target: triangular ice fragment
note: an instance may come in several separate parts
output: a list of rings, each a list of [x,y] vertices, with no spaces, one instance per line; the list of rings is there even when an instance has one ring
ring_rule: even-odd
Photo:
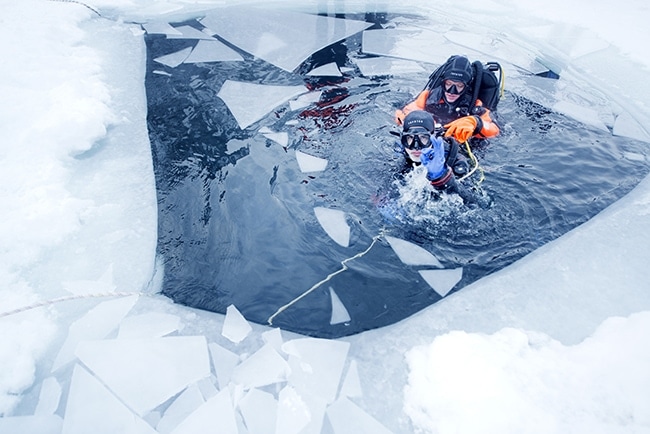
[[[275,429],[275,433],[290,434],[298,434],[308,425],[311,420],[312,416],[308,406],[302,398],[294,388],[290,386],[286,386],[279,392],[279,399]]]
[[[442,267],[442,265],[436,257],[423,248],[413,243],[397,238],[386,235],[386,239],[401,261],[407,265],[424,265]]]
[[[349,313],[332,287],[329,288],[332,308],[330,323],[331,325],[349,322],[351,319]]]
[[[316,207],[314,210],[317,219],[327,234],[338,244],[344,247],[348,247],[350,236],[350,228],[346,222],[345,213],[339,210],[330,209],[322,207]]]
[[[248,434],[264,434],[274,432],[273,428],[276,424],[277,417],[278,403],[272,394],[255,389],[251,389],[239,402],[238,406],[243,417],[245,423],[248,430]]]
[[[303,86],[274,86],[227,80],[222,86],[217,96],[223,100],[226,104],[238,123],[240,128],[244,129],[261,119],[277,107],[302,93],[307,89]]]
[[[220,434],[238,434],[236,418],[230,393],[228,389],[224,389],[215,396],[207,401],[180,423],[172,432],[172,434],[192,434],[208,432],[217,432]]]
[[[227,306],[226,316],[224,320],[222,331],[222,335],[234,343],[238,343],[245,339],[252,330],[252,328],[248,322],[234,305]]]
[[[166,22],[153,22],[144,24],[143,25],[144,30],[149,34],[179,35],[182,35],[182,33]]]
[[[212,361],[214,369],[215,370],[219,386],[222,389],[228,385],[234,368],[239,364],[240,356],[232,352],[215,343],[209,343],[209,349],[212,357]]]
[[[232,373],[231,382],[242,385],[246,389],[260,387],[285,381],[291,372],[288,364],[269,343],[264,346],[236,367]]]
[[[211,40],[215,40],[212,36],[205,33],[193,27],[189,26],[182,26],[174,28],[181,34],[171,34],[167,35],[167,39],[188,39]]]
[[[197,63],[201,62],[205,63],[210,62],[237,61],[243,61],[243,57],[234,50],[217,40],[200,40],[183,63]]]
[[[433,270],[420,270],[419,273],[428,284],[442,297],[446,296],[461,279],[464,268],[460,267],[455,269]]]
[[[159,57],[154,59],[154,61],[173,68],[176,67],[184,62],[190,54],[192,50],[192,47],[187,47],[183,49],[176,52],[165,55]]]
[[[357,366],[356,360],[351,360],[348,370],[340,391],[339,396],[342,397],[360,397],[363,395],[359,376]]]
[[[391,432],[379,422],[345,397],[338,400],[329,406],[327,410],[327,415],[335,434],[352,433],[392,434]]]
[[[341,72],[335,62],[333,62],[328,64],[317,67],[313,69],[306,74],[309,76],[327,76],[334,77],[334,76],[338,77],[342,76]]]
[[[302,173],[307,173],[324,171],[327,168],[328,160],[317,157],[304,153],[300,151],[296,151],[295,155],[300,169]]]

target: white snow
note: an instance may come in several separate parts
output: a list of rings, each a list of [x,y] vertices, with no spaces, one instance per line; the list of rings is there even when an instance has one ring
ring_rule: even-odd
[[[222,7],[222,2],[123,0],[88,0],[88,4],[113,19],[100,18],[81,3],[25,0],[3,3],[0,54],[7,60],[1,72],[0,173],[0,333],[0,433],[169,433],[204,432],[218,425],[220,432],[281,432],[390,432],[483,433],[650,432],[650,348],[646,343],[650,325],[650,269],[650,178],[592,220],[501,271],[471,285],[398,324],[333,341],[300,337],[259,325],[230,328],[233,316],[200,312],[170,303],[155,293],[156,197],[146,118],[144,85],[145,51],[141,28],[133,17],[148,17],[147,31],[179,36],[167,23],[198,8]],[[517,58],[534,72],[548,64],[560,67],[570,87],[555,86],[545,97],[557,98],[572,115],[604,123],[618,135],[650,141],[650,89],[643,83],[650,72],[650,48],[647,43],[648,5],[640,0],[608,1],[478,2],[443,0],[430,5],[412,0],[389,7],[428,14],[439,23],[438,32],[402,27],[364,32],[364,47],[380,54],[439,64],[465,44],[465,54],[487,60],[491,50],[503,58]],[[295,19],[281,8],[310,9],[310,2],[287,2],[273,10],[278,23],[263,14],[246,20],[242,7],[202,23],[230,42],[289,71],[316,50],[366,28],[366,24],[319,16],[292,28],[283,19]],[[244,129],[281,104],[314,101],[292,100],[307,88],[273,89],[260,100],[241,100],[241,95],[262,95],[260,85],[230,82],[220,94]],[[487,35],[454,31],[454,21],[483,23],[497,31]],[[349,231],[342,211],[336,215],[336,235],[347,247]],[[528,97],[526,81],[513,76],[505,86]],[[190,49],[163,60],[170,66],[178,65],[190,55]],[[312,39],[295,34],[321,26],[322,32]],[[593,85],[595,96],[582,92],[581,82]],[[260,362],[269,364],[269,372],[252,372]],[[420,270],[427,282],[434,272],[450,270]],[[345,8],[345,2],[323,5],[318,7]]]

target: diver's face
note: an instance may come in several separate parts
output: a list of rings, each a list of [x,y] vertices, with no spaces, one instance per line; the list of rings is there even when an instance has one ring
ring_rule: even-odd
[[[458,81],[448,79],[443,82],[445,98],[449,103],[453,103],[457,101],[463,93],[465,89],[465,83]]]

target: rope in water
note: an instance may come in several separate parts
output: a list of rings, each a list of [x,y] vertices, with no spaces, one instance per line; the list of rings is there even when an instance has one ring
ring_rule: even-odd
[[[342,266],[340,269],[330,274],[324,279],[314,285],[306,291],[288,303],[282,306],[272,315],[268,318],[267,323],[272,326],[273,320],[281,313],[314,291],[337,275],[347,270],[348,269],[347,262],[360,258],[369,252],[377,241],[383,236],[384,230],[383,230],[373,238],[371,243],[367,249],[351,257],[347,258],[340,262]]]

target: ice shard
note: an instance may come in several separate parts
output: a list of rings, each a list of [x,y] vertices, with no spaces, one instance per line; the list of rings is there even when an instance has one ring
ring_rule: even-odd
[[[59,405],[61,394],[61,386],[55,377],[47,377],[42,383],[37,406],[34,412],[35,415],[51,415],[55,413]]]
[[[175,33],[167,34],[167,39],[187,39],[210,40],[215,40],[212,36],[205,33],[193,27],[189,26],[179,26],[174,29],[180,34]]]
[[[331,317],[330,322],[331,325],[349,322],[351,319],[348,311],[334,290],[330,287],[329,289],[332,307]]]
[[[244,129],[261,119],[277,107],[307,90],[304,86],[282,86],[264,85],[237,81],[227,80],[222,86],[217,96],[224,101],[228,108],[235,118],[240,128]]]
[[[394,251],[402,262],[407,265],[424,265],[442,267],[442,265],[438,259],[429,252],[421,247],[413,243],[397,238],[389,236],[385,237]]]
[[[149,34],[161,34],[169,36],[177,36],[183,34],[178,30],[166,22],[149,22],[151,23],[146,23],[142,25],[145,31]]]
[[[151,410],[181,391],[190,384],[210,375],[210,367],[206,341],[204,336],[189,336],[187,337],[171,337],[151,339],[121,339],[80,342],[76,353],[80,360],[112,390],[124,402],[140,416]]]
[[[157,62],[170,67],[176,67],[184,62],[188,57],[192,51],[192,47],[187,47],[183,49],[166,55],[164,55],[154,59]]]
[[[160,420],[156,425],[156,430],[162,434],[168,434],[180,424],[184,420],[205,402],[202,393],[196,385],[191,385],[182,392],[171,404],[165,411]]]
[[[272,394],[256,389],[251,389],[239,402],[239,409],[243,417],[245,423],[248,430],[248,434],[264,434],[273,432],[276,425],[278,406],[278,402]]]
[[[338,244],[344,247],[348,247],[350,236],[350,228],[346,221],[345,212],[338,210],[321,207],[315,207],[314,212],[318,221],[329,236]]]
[[[275,434],[298,434],[308,425],[311,420],[312,416],[309,408],[300,395],[292,386],[286,386],[279,392],[279,399],[275,429]]]
[[[242,385],[246,389],[260,387],[285,381],[288,377],[291,371],[289,365],[270,344],[266,344],[234,369],[231,376],[231,382]]]
[[[328,160],[313,156],[306,153],[300,151],[296,151],[295,155],[300,169],[302,173],[319,172],[325,170],[328,164]]]
[[[361,397],[363,394],[358,371],[357,364],[355,360],[351,360],[349,365],[348,370],[342,385],[339,394],[340,397]]]
[[[326,402],[331,402],[335,399],[350,344],[346,342],[312,338],[290,340],[283,345],[283,351],[289,355],[289,364],[291,368],[291,373],[288,380],[290,385],[294,387],[301,394],[312,394],[320,397]]]
[[[461,279],[462,277],[463,267],[453,269],[431,270],[420,270],[419,273],[428,284],[442,297],[446,296]]]
[[[293,111],[301,109],[319,101],[322,94],[322,91],[314,91],[316,92],[311,92],[301,95],[293,100],[289,101],[290,109]]]
[[[207,432],[215,432],[221,434],[238,434],[236,419],[232,401],[229,390],[225,389],[215,396],[203,404],[178,425],[172,432],[172,434],[193,434]]]
[[[282,69],[292,72],[312,54],[334,43],[364,30],[373,25],[372,23],[295,12],[279,9],[232,6],[207,13],[200,22],[220,37],[237,47]],[[246,23],[246,31],[242,31],[241,23]]]
[[[235,61],[243,61],[243,57],[234,50],[217,40],[200,40],[193,49],[190,54],[182,63],[197,63],[201,62],[205,63],[212,62]]]
[[[135,434],[156,434],[155,430],[142,419],[131,411],[96,378],[80,365],[76,365],[73,371],[62,430],[62,434],[85,434],[89,433],[98,434],[130,433]]]
[[[92,340],[105,338],[112,330],[114,330],[136,303],[138,296],[123,297],[103,302],[89,311],[81,318],[72,324],[69,328],[67,338],[60,350],[53,364],[52,371],[55,371],[75,358],[74,352],[79,342],[85,340]]]
[[[245,339],[252,330],[252,328],[248,322],[234,305],[227,306],[227,308],[222,330],[222,335],[234,343],[238,343]]]
[[[121,322],[118,334],[118,338],[125,338],[129,339],[162,337],[178,330],[181,324],[180,318],[174,315],[156,312],[149,312],[143,314],[127,317]]]
[[[338,67],[336,63],[333,62],[328,64],[317,67],[313,69],[306,74],[309,76],[328,76],[332,77],[334,76],[338,77],[342,76],[342,74]]]
[[[240,362],[240,356],[214,343],[208,344],[211,355],[213,366],[215,370],[218,382],[220,388],[224,388],[229,384],[232,373],[234,369]]]
[[[372,58],[363,58],[355,59],[355,62],[363,76],[369,77],[391,75],[402,75],[428,72],[418,63],[413,61],[384,57],[376,57]]]
[[[356,434],[361,433],[384,434],[391,434],[391,432],[373,417],[368,414],[355,404],[346,398],[341,398],[328,407],[327,411],[327,415],[333,429],[334,434]]]

